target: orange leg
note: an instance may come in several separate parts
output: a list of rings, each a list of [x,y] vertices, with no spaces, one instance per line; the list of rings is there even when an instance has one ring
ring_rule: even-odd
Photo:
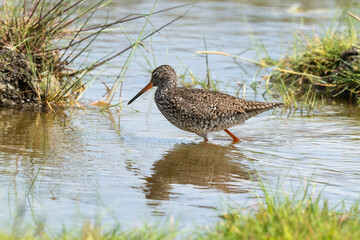
[[[225,129],[224,131],[228,134],[233,138],[233,143],[236,143],[240,141],[236,136],[229,131],[230,130]]]
[[[198,135],[204,138],[204,141],[205,143],[208,142],[207,134],[200,134]]]

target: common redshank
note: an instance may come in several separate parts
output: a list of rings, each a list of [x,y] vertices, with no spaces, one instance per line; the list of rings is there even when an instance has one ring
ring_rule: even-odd
[[[239,142],[239,139],[227,129],[233,126],[243,123],[248,119],[263,112],[282,105],[282,103],[272,102],[261,102],[246,100],[219,92],[208,90],[177,87],[177,76],[175,71],[170,65],[161,65],[152,72],[151,81],[135,96],[127,103],[130,104],[145,92],[154,86],[158,87],[155,93],[155,101],[158,108],[166,119],[175,126],[183,130],[195,133],[200,136],[206,141],[208,133],[223,130],[232,137],[234,143]]]

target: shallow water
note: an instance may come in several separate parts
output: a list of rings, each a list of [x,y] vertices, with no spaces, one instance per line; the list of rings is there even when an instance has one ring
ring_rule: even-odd
[[[232,145],[229,136],[224,132],[210,134],[210,143],[203,143],[201,138],[194,134],[182,131],[173,126],[161,115],[152,99],[155,90],[151,90],[128,107],[124,107],[120,114],[115,108],[104,112],[87,104],[99,100],[106,90],[101,80],[111,85],[124,61],[125,56],[107,65],[103,78],[95,80],[85,94],[83,102],[87,110],[71,110],[59,113],[41,113],[0,110],[0,207],[1,227],[11,226],[17,215],[24,214],[25,222],[34,223],[44,221],[52,228],[61,228],[61,223],[70,227],[82,224],[84,219],[112,222],[118,221],[125,226],[141,225],[144,220],[153,222],[174,217],[183,225],[210,224],[216,221],[220,209],[227,203],[233,201],[245,207],[253,204],[258,177],[275,189],[279,178],[287,191],[311,180],[319,191],[325,186],[323,193],[333,204],[346,197],[349,201],[359,196],[360,166],[360,113],[358,109],[344,105],[323,107],[315,116],[288,115],[280,110],[269,111],[249,120],[243,125],[232,128],[232,132],[240,138],[240,143]],[[304,1],[299,6],[290,1],[230,1],[226,2],[204,1],[195,4],[185,17],[162,31],[144,44],[153,52],[156,59],[156,64],[150,51],[139,50],[126,75],[122,97],[125,102],[135,95],[149,80],[149,74],[144,68],[148,68],[143,55],[147,56],[154,66],[166,63],[174,66],[180,74],[188,67],[198,78],[204,78],[206,71],[205,58],[193,52],[204,49],[203,40],[205,36],[208,50],[221,51],[257,59],[257,43],[261,40],[271,57],[278,58],[288,49],[292,40],[292,32],[299,29],[308,34],[318,30],[314,25],[328,26],[340,2],[334,1]],[[264,84],[258,84],[256,91],[249,86],[254,82],[261,81],[262,77],[255,74],[257,68],[248,62],[235,61],[229,57],[209,55],[210,71],[220,90],[235,95],[239,90],[241,96],[243,91],[239,86],[246,83],[246,99],[263,101]],[[110,20],[115,20],[124,13],[143,12],[154,5],[138,1],[114,1],[110,7]],[[90,61],[114,49],[120,49],[127,46],[127,41],[120,36],[114,34],[101,37],[94,49]],[[151,17],[152,25],[158,27],[180,15],[189,8],[186,7]],[[134,38],[139,33],[143,20],[123,26]],[[157,10],[182,4],[176,1],[158,2]],[[107,11],[101,11],[94,21],[102,21],[107,15]]]

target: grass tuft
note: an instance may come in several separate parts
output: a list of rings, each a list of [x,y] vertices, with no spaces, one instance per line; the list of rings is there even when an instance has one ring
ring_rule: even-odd
[[[37,0],[29,1],[24,0],[22,1],[5,1],[0,10],[1,16],[0,23],[0,47],[3,51],[0,60],[1,65],[7,64],[7,59],[3,57],[10,54],[17,54],[21,56],[31,70],[32,76],[27,79],[27,87],[23,88],[17,83],[12,83],[12,75],[8,79],[4,79],[15,86],[19,85],[17,91],[28,91],[32,90],[37,97],[29,99],[39,104],[48,105],[59,102],[65,99],[74,99],[74,97],[83,87],[81,81],[82,77],[73,70],[68,68],[69,64],[80,55],[78,54],[74,56],[72,49],[78,48],[88,38],[80,34],[84,32],[86,23],[92,16],[97,9],[106,5],[106,1],[100,1],[95,4],[84,7],[84,1],[74,1],[62,0],[57,2]],[[22,71],[22,66],[15,65],[13,71]],[[90,34],[94,38],[102,31],[101,27],[95,34]],[[81,47],[80,53],[87,50],[88,46]],[[15,100],[14,104],[23,103]],[[85,22],[79,25],[80,19]],[[24,81],[24,79],[18,79],[19,82]],[[60,43],[64,47],[59,47]]]
[[[198,238],[200,239],[350,239],[360,239],[360,213],[359,202],[357,201],[348,209],[337,210],[330,208],[328,202],[322,199],[321,194],[315,198],[314,193],[309,193],[309,186],[293,195],[274,193],[267,189],[261,184],[261,189],[265,197],[262,199],[258,198],[258,206],[254,209],[250,209],[241,210],[232,208],[223,216],[223,220],[217,224],[217,226]],[[345,206],[344,202],[340,202]]]
[[[91,21],[95,12],[99,9],[104,7],[110,2],[103,0],[90,3],[84,0],[60,0],[56,2],[40,0],[21,0],[17,1],[5,1],[0,7],[0,73],[0,100],[0,106],[19,105],[26,103],[49,107],[62,105],[66,103],[77,104],[77,97],[85,89],[83,79],[89,72],[115,58],[129,50],[141,45],[144,40],[178,19],[170,22],[135,42],[131,42],[129,47],[112,53],[90,64],[86,63],[87,56],[91,50],[91,46],[100,34],[107,32],[124,23],[142,18],[148,22],[151,15],[190,5],[186,4],[145,14],[129,14],[113,22],[97,23]]]
[[[351,12],[349,14],[354,16],[354,20],[349,18],[341,23],[336,28],[330,27],[323,36],[308,37],[299,32],[294,35],[295,42],[293,46],[292,53],[277,61],[266,61],[274,65],[275,69],[268,78],[268,90],[271,94],[275,92],[280,95],[284,103],[295,108],[304,107],[310,110],[315,107],[317,98],[340,99],[345,100],[351,103],[360,103],[360,46],[359,29],[360,23]]]

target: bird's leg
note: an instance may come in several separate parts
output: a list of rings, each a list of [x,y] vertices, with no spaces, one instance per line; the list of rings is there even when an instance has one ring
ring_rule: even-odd
[[[208,140],[207,134],[197,134],[205,139],[204,140],[205,143],[209,141]]]
[[[236,143],[240,141],[238,138],[227,129],[223,130],[233,138],[233,143]]]

